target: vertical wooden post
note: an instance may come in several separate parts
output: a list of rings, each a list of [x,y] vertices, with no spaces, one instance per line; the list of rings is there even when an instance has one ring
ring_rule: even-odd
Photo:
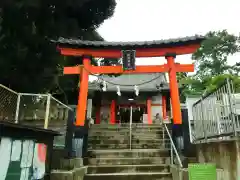
[[[89,57],[84,57],[83,60],[83,66],[82,71],[80,77],[80,87],[78,101],[77,109],[76,120],[76,126],[84,126],[86,115],[87,100],[88,92],[88,85],[89,75],[88,70],[90,67],[91,61]]]
[[[175,63],[174,61],[175,55],[167,55],[166,57],[169,70],[168,75],[169,73],[170,90],[171,102],[172,108],[173,120],[174,124],[182,124],[181,109],[180,105],[179,92],[177,80],[176,71]]]
[[[110,112],[111,110],[110,115],[110,124],[115,124],[116,122],[116,102],[117,101],[113,100],[111,102]]]
[[[166,96],[164,95],[162,95],[162,116],[164,121],[165,121],[167,117],[167,113],[166,108],[167,108],[166,105],[167,107]]]
[[[97,108],[96,111],[96,124],[100,124],[101,119],[100,121],[101,111],[101,105],[99,105],[95,108]]]
[[[151,98],[148,98],[147,101],[147,108],[148,120],[148,124],[152,124],[152,113],[151,106],[152,102]]]

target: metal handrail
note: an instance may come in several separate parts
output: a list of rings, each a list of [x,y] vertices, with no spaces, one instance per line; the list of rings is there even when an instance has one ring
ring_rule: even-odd
[[[167,126],[166,125],[165,123],[164,126],[166,130],[169,137],[171,144],[171,148],[172,146],[171,150],[172,152],[172,147],[177,157],[179,164],[181,168],[183,167],[180,157],[175,146],[172,138],[169,131]],[[171,152],[171,157],[173,161],[173,157]]]
[[[5,86],[2,84],[0,84],[0,88],[1,87],[9,91],[10,92],[14,93],[15,94],[19,94],[19,93],[11,89],[6,86]]]
[[[130,108],[130,122],[129,129],[130,127],[129,131],[130,129],[129,136],[129,148],[131,151],[132,147],[132,105]]]
[[[66,108],[72,111],[73,111],[73,108],[72,108],[58,100],[59,99],[54,98],[51,94],[51,99],[52,99]]]
[[[233,81],[228,79],[227,78],[223,85],[212,92],[208,97],[199,99],[198,103],[193,104],[192,109],[192,117],[193,125],[189,126],[189,132],[192,131],[190,134],[191,143],[201,143],[216,140],[222,141],[223,139],[219,137],[237,136],[237,129],[238,131],[240,126],[239,121],[240,119],[236,112],[238,105],[236,102],[239,98],[233,86]]]

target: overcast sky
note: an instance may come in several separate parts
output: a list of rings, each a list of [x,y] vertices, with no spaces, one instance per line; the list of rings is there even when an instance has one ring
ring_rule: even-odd
[[[102,37],[107,41],[135,41],[156,40],[189,36],[197,34],[204,34],[211,30],[217,30],[226,29],[230,32],[239,35],[240,29],[240,24],[238,20],[240,16],[240,0],[166,0],[116,0],[117,4],[113,17],[105,21],[98,30]],[[154,58],[150,59],[138,59],[136,64],[162,64],[165,62],[164,58]],[[183,63],[191,63],[191,55],[186,56],[178,56],[176,61]],[[237,57],[229,57],[229,64],[234,64],[239,58]]]

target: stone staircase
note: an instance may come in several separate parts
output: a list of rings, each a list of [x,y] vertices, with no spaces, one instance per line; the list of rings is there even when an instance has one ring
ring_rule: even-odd
[[[89,132],[88,149],[88,158],[84,161],[88,165],[87,172],[83,180],[106,180],[106,178],[109,180],[136,180],[134,179],[143,180],[171,180],[172,176],[170,172],[170,141],[165,131],[163,126],[157,125],[136,124],[132,124],[131,139],[130,136],[130,131],[129,124],[123,124],[119,125],[93,125]]]

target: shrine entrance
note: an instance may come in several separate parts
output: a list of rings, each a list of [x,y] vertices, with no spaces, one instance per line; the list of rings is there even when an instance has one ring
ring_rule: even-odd
[[[64,67],[64,74],[73,74],[80,75],[80,87],[76,119],[76,126],[83,126],[85,122],[88,90],[88,85],[89,75],[94,74],[132,74],[155,73],[162,73],[167,72],[169,76],[170,95],[173,120],[174,124],[182,124],[182,121],[180,105],[178,84],[176,74],[178,72],[194,72],[194,64],[180,64],[175,62],[176,55],[180,55],[191,54],[195,52],[205,38],[201,36],[193,36],[184,38],[155,41],[137,42],[115,42],[117,43],[110,42],[86,41],[61,38],[53,42],[58,45],[58,49],[62,55],[69,56],[79,56],[83,57],[83,65],[71,67]],[[162,56],[166,58],[167,64],[159,65],[135,66],[135,58],[150,57],[162,57]],[[91,65],[91,58],[122,58],[123,62],[123,66],[97,66]],[[147,100],[148,121],[151,122],[152,115],[151,114],[151,99]],[[115,117],[115,111],[111,111],[111,117]],[[114,101],[111,106],[112,108],[116,108],[116,104]],[[113,118],[109,121],[114,124],[115,122],[115,118]],[[167,116],[165,110],[163,110],[163,116]]]
[[[117,109],[117,122],[122,123],[130,123],[131,121],[131,113],[132,115],[132,123],[143,123],[143,117],[146,111],[146,107],[142,105],[135,105],[123,106],[119,105]]]

